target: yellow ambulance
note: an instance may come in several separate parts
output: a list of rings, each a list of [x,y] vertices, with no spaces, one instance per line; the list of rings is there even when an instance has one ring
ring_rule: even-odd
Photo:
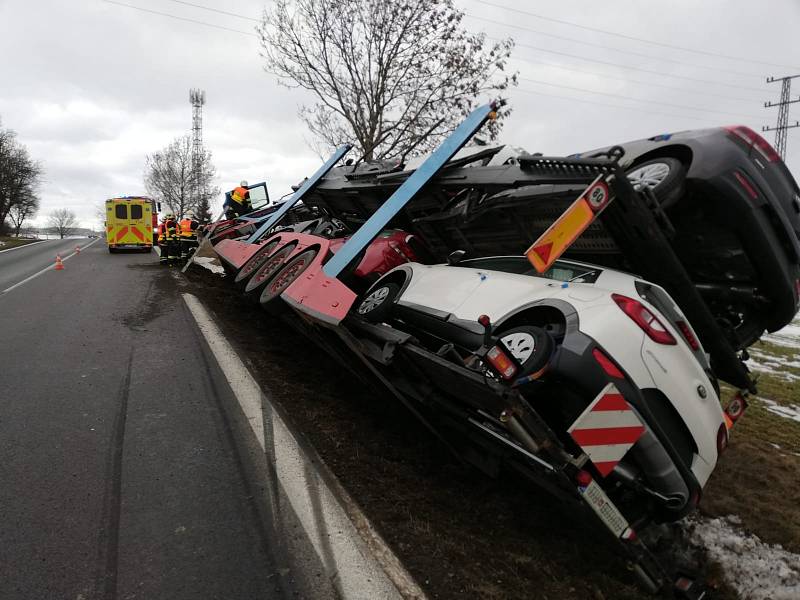
[[[151,252],[154,241],[154,230],[157,226],[157,215],[156,204],[152,199],[145,197],[120,197],[106,200],[106,235],[108,248],[110,253],[126,249],[136,249],[146,252]]]

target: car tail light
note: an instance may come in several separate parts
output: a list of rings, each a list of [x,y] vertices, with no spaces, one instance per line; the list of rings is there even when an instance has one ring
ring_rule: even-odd
[[[624,375],[618,367],[602,352],[596,348],[591,352],[598,363],[609,376],[619,379],[624,379]]]
[[[759,196],[758,192],[755,188],[745,176],[738,172],[734,172],[734,175],[737,180],[742,188],[747,192],[751,200],[756,200]]]
[[[589,486],[593,480],[592,474],[585,470],[579,470],[575,476],[576,482],[579,486],[584,488]]]
[[[617,294],[612,294],[612,298],[623,311],[654,341],[660,344],[669,345],[676,345],[675,339],[653,313],[640,302],[625,296]]]
[[[717,450],[719,456],[727,449],[729,440],[728,435],[728,428],[725,423],[722,423],[718,429],[717,438]]]
[[[508,380],[512,379],[517,372],[517,368],[514,362],[505,352],[500,346],[494,346],[486,353],[486,358],[494,369],[503,379]]]
[[[685,339],[693,351],[698,351],[700,347],[699,343],[696,337],[686,322],[682,321],[676,321],[675,323]]]
[[[413,259],[409,257],[398,243],[394,241],[390,241],[389,246],[400,256],[407,261],[412,261]]]
[[[755,148],[763,158],[770,162],[776,162],[780,160],[780,156],[776,151],[764,138],[748,127],[740,125],[730,126],[724,128],[730,135],[739,139],[744,142],[747,146]]]

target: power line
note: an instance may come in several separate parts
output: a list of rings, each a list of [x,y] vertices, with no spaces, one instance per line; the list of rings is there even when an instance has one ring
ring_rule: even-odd
[[[650,87],[656,87],[683,92],[692,92],[697,94],[732,100],[739,100],[745,102],[752,102],[753,99],[714,93],[704,91],[690,90],[680,87],[633,79],[615,76],[604,73],[567,66],[558,63],[512,56],[511,59],[525,62],[533,64],[537,64],[554,67],[560,69],[590,75],[604,79],[610,79],[620,81],[627,83],[644,85]]]
[[[161,16],[214,28],[249,36],[258,37],[256,33],[239,30],[218,25],[188,18],[149,9],[115,1],[116,0],[103,0],[104,2],[132,9]]]
[[[528,48],[551,54],[573,58],[589,62],[611,66],[624,69],[647,73],[657,75],[661,77],[668,77],[690,81],[698,83],[712,84],[730,88],[740,89],[762,93],[764,92],[762,89],[697,78],[672,74],[661,71],[657,71],[596,59],[588,58],[577,55],[549,49],[533,45],[515,42],[516,46]],[[491,38],[487,38],[495,41],[502,41],[498,39],[489,37]]]
[[[624,39],[626,39],[661,47],[680,50],[704,55],[757,64],[788,68],[798,68],[742,57],[729,55],[664,43],[619,33],[598,28],[590,27],[573,22],[550,17],[535,13],[497,4],[483,0],[473,0],[474,2],[516,13],[523,14],[547,21],[570,26],[585,30],[604,34]]]
[[[619,109],[627,111],[630,110],[650,114],[655,114],[681,118],[704,122],[708,124],[710,119],[683,114],[678,114],[646,109],[642,108],[625,106],[576,98],[562,95],[552,94],[521,88],[513,88],[513,91],[519,91],[525,93],[565,100],[594,105]]]
[[[685,109],[715,114],[722,114],[739,118],[756,119],[760,119],[760,116],[748,115],[723,111],[713,110],[698,108],[686,105],[681,105],[651,100],[639,99],[617,94],[603,92],[582,88],[553,83],[521,77],[519,79],[523,81],[571,90],[589,93],[596,95],[618,98],[626,100],[651,104],[656,104],[674,108]]]
[[[182,0],[167,0],[175,3],[180,4],[216,13],[255,22],[260,23],[260,20],[255,18],[235,13],[225,11],[201,5],[189,2]]]
[[[748,73],[724,68],[693,64],[682,61],[645,54],[629,50],[625,50],[569,37],[553,34],[514,24],[505,23],[498,21],[465,13],[468,18],[485,22],[504,27],[521,30],[548,37],[621,53],[648,59],[675,64],[692,68],[701,68],[743,76],[750,77],[755,77],[760,75],[753,73]]]

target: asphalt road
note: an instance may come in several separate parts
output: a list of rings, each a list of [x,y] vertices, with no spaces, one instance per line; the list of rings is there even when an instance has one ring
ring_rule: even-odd
[[[0,599],[124,599],[280,598],[291,592],[281,580],[265,529],[258,518],[228,422],[221,407],[232,392],[198,335],[196,326],[179,295],[180,280],[158,264],[157,254],[109,254],[102,240],[68,260],[63,271],[50,270],[4,293],[8,288],[46,267],[57,251],[73,251],[76,240],[45,243],[0,254]]]
[[[48,240],[15,248],[0,252],[0,292],[49,266],[54,265],[56,256],[59,255],[63,258],[75,251],[76,246],[85,246],[93,241],[85,238],[75,239],[67,239],[59,240]]]

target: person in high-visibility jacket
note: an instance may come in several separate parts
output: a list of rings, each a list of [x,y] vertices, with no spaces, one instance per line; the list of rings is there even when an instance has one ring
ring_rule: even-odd
[[[199,224],[193,217],[191,213],[187,213],[183,219],[178,223],[178,233],[180,240],[180,254],[182,259],[187,259],[194,251],[197,247],[197,231]]]
[[[168,241],[166,224],[171,215],[164,215],[157,228],[157,241],[160,253],[160,264],[168,264],[169,259],[168,256]]]
[[[160,236],[160,245],[162,257],[166,255],[168,263],[173,264],[178,262],[180,258],[180,240],[178,232],[178,224],[173,214],[167,214],[163,222],[163,227]]]
[[[241,181],[240,185],[230,192],[226,193],[226,197],[223,207],[225,211],[226,218],[231,219],[248,213],[252,211],[252,205],[250,199],[249,191],[247,188],[247,181]]]

